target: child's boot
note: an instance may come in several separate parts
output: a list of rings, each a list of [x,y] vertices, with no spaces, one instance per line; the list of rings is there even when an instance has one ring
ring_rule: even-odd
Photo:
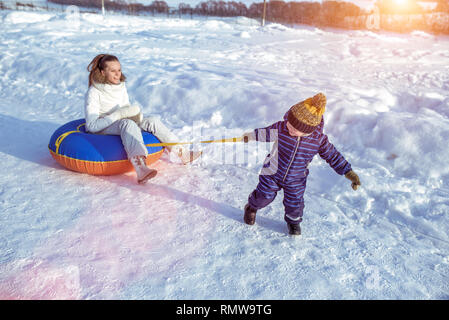
[[[136,172],[137,176],[137,180],[139,184],[145,184],[146,182],[157,174],[157,171],[153,169],[148,168],[145,161],[146,157],[144,156],[136,156],[129,159],[134,168]]]
[[[299,224],[295,224],[287,223],[288,228],[290,236],[291,235],[301,235],[301,229]]]
[[[248,204],[246,204],[244,208],[244,222],[247,224],[252,225],[255,223],[256,215],[257,210],[253,208]]]

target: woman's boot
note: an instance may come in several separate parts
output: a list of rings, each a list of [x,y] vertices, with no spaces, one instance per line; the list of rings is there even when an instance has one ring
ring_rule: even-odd
[[[136,172],[137,176],[137,180],[139,184],[145,184],[146,182],[157,174],[157,171],[153,169],[147,167],[145,160],[147,158],[144,156],[136,156],[129,159],[134,168]]]

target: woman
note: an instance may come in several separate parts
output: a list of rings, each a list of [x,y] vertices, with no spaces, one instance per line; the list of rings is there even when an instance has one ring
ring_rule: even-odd
[[[126,77],[121,71],[121,64],[116,56],[105,54],[101,54],[96,56],[88,66],[89,76],[89,87],[86,95],[85,108],[86,129],[89,133],[112,135],[120,135],[123,144],[129,160],[136,171],[138,184],[143,184],[156,175],[157,171],[147,167],[145,160],[148,153],[141,134],[141,130],[152,133],[162,142],[176,142],[180,140],[157,118],[153,117],[144,118],[138,105],[130,105],[129,99],[125,83]],[[201,152],[186,151],[182,146],[168,147],[170,152],[176,152],[184,164],[191,162],[200,156]]]

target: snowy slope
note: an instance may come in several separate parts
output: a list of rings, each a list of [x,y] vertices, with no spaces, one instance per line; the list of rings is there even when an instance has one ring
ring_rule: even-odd
[[[192,20],[167,19],[83,14],[79,18],[62,14],[2,11],[0,40],[0,153],[2,182],[0,188],[0,298],[48,299],[449,299],[449,174],[447,141],[449,137],[449,38],[417,32],[403,35],[362,31],[321,30],[309,27],[288,28],[274,23],[262,28],[247,18]],[[131,99],[142,105],[145,114],[156,114],[183,139],[196,141],[238,136],[246,131],[278,121],[291,105],[322,90],[328,97],[325,132],[361,177],[362,188],[353,192],[347,179],[336,174],[325,162],[316,157],[310,167],[302,235],[296,238],[288,236],[283,216],[282,191],[271,205],[259,212],[255,226],[244,225],[241,210],[257,183],[260,165],[271,145],[203,144],[204,158],[193,166],[182,166],[166,154],[154,166],[160,172],[147,186],[136,185],[133,173],[110,177],[96,177],[67,171],[52,160],[47,147],[52,131],[68,121],[83,117],[83,102],[87,84],[87,66],[96,53],[115,53],[120,59]]]

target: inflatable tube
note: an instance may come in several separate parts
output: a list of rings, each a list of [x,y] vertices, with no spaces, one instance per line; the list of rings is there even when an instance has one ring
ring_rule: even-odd
[[[53,134],[49,143],[49,150],[54,159],[63,166],[74,171],[96,175],[113,175],[123,173],[134,170],[128,159],[119,135],[110,135],[92,134],[85,131],[85,119],[78,119],[65,124],[57,129]],[[148,155],[146,160],[147,164],[153,163],[159,159],[163,152],[163,147],[147,147]],[[142,132],[143,139],[145,144],[161,143],[153,134],[143,131]]]

